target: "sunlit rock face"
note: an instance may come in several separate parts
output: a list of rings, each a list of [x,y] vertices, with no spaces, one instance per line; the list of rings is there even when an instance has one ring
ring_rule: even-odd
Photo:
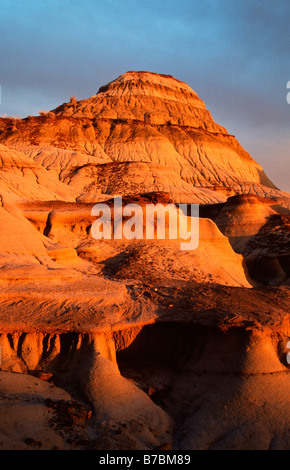
[[[127,72],[108,84],[101,87],[96,95],[88,99],[80,101],[71,100],[71,102],[58,107],[54,112],[62,115],[78,117],[119,119],[135,119],[154,124],[171,124],[196,127],[201,126],[209,131],[226,132],[224,128],[214,123],[202,100],[198,96],[188,85],[170,76],[163,75],[146,72]]]
[[[128,72],[101,88],[97,94],[87,100],[75,101],[62,105],[54,111],[58,116],[86,117],[97,120],[96,128],[99,132],[99,141],[106,137],[105,151],[113,161],[139,161],[168,166],[174,170],[184,181],[192,183],[196,186],[211,187],[216,185],[228,187],[237,185],[236,190],[246,191],[249,183],[266,185],[273,188],[272,183],[268,180],[260,166],[254,162],[248,153],[244,151],[234,137],[229,135],[223,127],[215,123],[205,105],[195,92],[186,84],[172,77],[144,72]],[[114,120],[105,124],[103,119]],[[239,188],[244,183],[244,188]]]
[[[102,192],[112,194],[113,188],[93,184],[106,176],[110,168],[100,166],[114,162],[121,165],[116,171],[120,181],[114,191],[120,195],[126,191],[136,192],[136,183],[139,192],[162,191],[169,192],[177,202],[223,202],[231,195],[249,193],[271,197],[283,196],[268,178],[261,167],[222,126],[216,124],[203,102],[188,85],[172,77],[148,72],[128,72],[101,88],[97,94],[88,99],[79,101],[74,98],[48,113],[41,116],[11,123],[1,121],[1,141],[27,154],[74,188],[75,195],[83,200],[91,200]],[[128,173],[136,172],[137,180],[122,185],[121,181],[125,180]],[[79,171],[83,184],[77,180]],[[98,165],[94,170],[93,165]]]
[[[144,450],[237,449],[290,449],[289,358],[290,353],[289,288],[290,197],[274,186],[257,163],[224,128],[214,122],[204,103],[189,86],[173,77],[145,72],[128,72],[103,87],[90,99],[78,101],[74,98],[50,112],[24,119],[0,118],[0,383],[0,449],[140,449]],[[111,215],[132,205],[138,206],[136,224],[145,235],[144,211],[150,205],[166,206],[184,230],[195,220],[199,244],[181,249],[182,236],[157,239],[126,237],[130,216],[111,219],[109,229],[117,227],[122,237],[102,239],[93,236],[97,203],[105,204]],[[200,217],[190,217],[187,211],[193,202],[198,204]],[[164,230],[170,234],[170,219],[164,222]]]

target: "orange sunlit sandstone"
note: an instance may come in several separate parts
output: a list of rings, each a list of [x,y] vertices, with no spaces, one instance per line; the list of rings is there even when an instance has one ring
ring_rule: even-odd
[[[4,397],[0,405],[0,449],[27,449],[27,437],[35,448],[50,449],[254,449],[286,449],[290,447],[289,432],[290,418],[288,344],[290,333],[289,315],[290,195],[279,190],[235,138],[213,120],[204,103],[188,85],[170,76],[146,72],[128,72],[104,86],[91,98],[79,101],[74,98],[47,113],[22,119],[0,118],[0,258],[0,339],[1,353],[0,392]],[[95,239],[91,234],[93,205],[102,202],[112,207],[115,196],[122,196],[123,204],[200,205],[198,249],[181,251],[180,240]],[[7,407],[11,392],[17,401]],[[39,402],[33,399],[36,389]]]

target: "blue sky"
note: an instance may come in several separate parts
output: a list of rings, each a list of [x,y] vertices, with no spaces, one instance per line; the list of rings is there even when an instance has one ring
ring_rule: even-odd
[[[289,135],[290,107],[286,100],[286,86],[290,79],[290,0],[68,0],[67,0],[0,0],[0,28],[1,32],[0,51],[1,64],[0,71],[1,96],[0,115],[12,115],[21,117],[51,109],[68,100],[73,94],[80,100],[96,93],[99,87],[129,70],[145,70],[172,75],[190,85],[205,102],[214,119],[228,129],[264,168],[268,175],[280,188],[290,191],[290,139]]]

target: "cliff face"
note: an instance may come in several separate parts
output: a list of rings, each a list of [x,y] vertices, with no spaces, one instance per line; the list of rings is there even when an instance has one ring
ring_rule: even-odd
[[[100,89],[96,95],[86,100],[77,101],[73,98],[69,102],[42,116],[14,122],[0,120],[0,140],[8,146],[23,152],[39,162],[50,171],[55,171],[59,178],[75,189],[75,196],[89,201],[102,191],[107,192],[107,188],[94,188],[91,183],[98,179],[98,173],[103,174],[107,171],[106,167],[102,168],[99,165],[114,162],[121,164],[118,171],[121,181],[126,174],[129,163],[131,172],[136,167],[137,173],[141,164],[147,164],[144,168],[144,177],[138,179],[139,192],[168,191],[177,202],[224,202],[228,195],[248,193],[272,197],[282,195],[268,178],[261,167],[222,126],[215,123],[203,102],[189,86],[172,77],[144,72],[128,72]],[[122,188],[115,188],[118,194],[134,190],[126,185]],[[92,177],[90,175],[92,165],[98,165]],[[84,172],[86,177],[83,185],[75,180],[83,180]],[[169,175],[168,182],[164,175],[165,167]],[[70,170],[73,170],[74,179],[70,181]],[[76,178],[80,170],[81,176]]]
[[[264,174],[262,169],[227,131],[221,126],[215,123],[204,103],[188,85],[172,77],[144,72],[128,72],[100,89],[96,95],[86,100],[70,102],[61,106],[54,111],[57,116],[85,117],[98,120],[107,119],[113,120],[113,125],[109,137],[111,144],[108,148],[110,158],[119,161],[144,161],[172,166],[181,166],[181,178],[200,186],[212,186],[216,184],[227,187],[235,184],[250,183],[263,184],[273,188],[273,185]],[[104,132],[100,127],[100,138]],[[153,146],[157,147],[154,153]]]
[[[100,89],[95,96],[81,101],[71,100],[48,113],[24,119],[0,118],[0,415],[0,449],[141,449],[154,450],[183,449],[286,449],[290,447],[289,356],[290,321],[289,260],[289,196],[275,188],[262,169],[226,130],[214,122],[204,103],[190,87],[172,77],[144,72],[128,72]],[[200,203],[198,225],[199,245],[193,250],[180,250],[180,239],[95,239],[92,235],[92,209],[96,202],[105,202],[112,210],[116,195],[122,196],[123,205],[136,204],[142,209],[149,204],[172,205],[186,225],[194,219],[182,213],[179,203]],[[141,229],[146,228],[141,215]]]

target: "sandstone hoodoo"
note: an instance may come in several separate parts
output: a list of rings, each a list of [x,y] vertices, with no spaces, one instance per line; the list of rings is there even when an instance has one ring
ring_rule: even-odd
[[[226,129],[215,122],[201,99],[188,85],[171,76],[145,72],[127,72],[101,88],[93,97],[78,101],[75,97],[47,113],[22,119],[0,118],[0,353],[0,449],[182,449],[288,449],[290,445],[289,359],[290,317],[289,263],[290,251],[290,196],[276,187],[258,164]],[[184,209],[199,204],[198,243],[194,250],[181,250],[180,239],[153,239],[126,237],[98,239],[91,235],[95,219],[93,206],[105,203],[114,217],[116,197],[122,200],[121,211],[134,204],[143,209],[151,204],[164,208],[170,206],[189,224],[194,218]],[[121,219],[121,229],[128,221],[128,214]]]

